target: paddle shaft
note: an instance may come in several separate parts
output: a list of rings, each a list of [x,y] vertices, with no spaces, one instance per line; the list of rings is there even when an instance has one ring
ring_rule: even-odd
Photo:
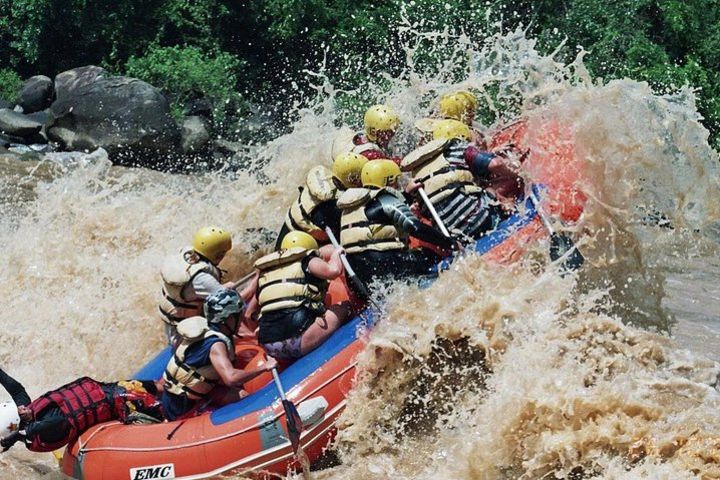
[[[449,238],[450,236],[449,232],[432,204],[423,187],[419,187],[418,191],[426,206],[430,212],[433,218],[443,234],[445,236]]]
[[[545,227],[548,231],[551,236],[555,236],[556,233],[545,214],[540,205],[540,202],[534,190],[531,189],[530,193],[530,197],[538,215],[541,219]]]
[[[280,396],[285,413],[288,436],[294,453],[297,453],[300,448],[300,437],[302,429],[302,424],[295,406],[291,401],[287,400],[286,395],[276,368],[272,368],[272,373],[275,384]]]
[[[279,393],[281,400],[285,401],[287,400],[285,392],[279,377],[279,375],[276,368],[272,368],[272,373],[276,387]]]
[[[380,310],[379,306],[370,296],[369,290],[367,288],[357,276],[348,261],[344,252],[341,256],[341,261],[346,273],[355,284],[361,295],[365,297],[372,304],[375,309]],[[330,228],[326,227],[325,231],[332,244],[336,248],[341,248],[340,244]]]
[[[233,285],[232,289],[236,289],[243,284],[249,281],[256,274],[255,270],[254,270],[242,277],[238,280],[234,282],[233,281]]]
[[[349,276],[353,277],[357,276],[350,265],[347,259],[345,254],[341,254],[341,261],[345,270]],[[341,248],[337,239],[330,228],[326,226],[326,233],[332,244],[336,248]]]
[[[562,234],[558,234],[553,228],[541,207],[539,199],[534,190],[530,190],[530,198],[539,216],[550,235],[551,240],[550,257],[553,261],[564,256],[565,258],[563,265],[566,270],[577,270],[584,264],[585,258],[569,236]]]

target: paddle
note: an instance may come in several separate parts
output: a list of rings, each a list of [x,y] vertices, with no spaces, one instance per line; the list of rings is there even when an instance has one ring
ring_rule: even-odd
[[[450,238],[449,232],[432,204],[423,187],[418,188],[419,193],[426,206],[430,212],[433,218],[443,234],[447,237]]]
[[[354,290],[361,296],[372,304],[375,309],[380,310],[380,308],[372,299],[369,291],[360,279],[359,279],[347,260],[345,253],[341,254],[341,260],[346,273],[349,278]],[[336,248],[341,248],[337,239],[330,228],[327,226],[325,230],[332,244]]]
[[[558,234],[553,228],[542,209],[534,188],[530,191],[530,198],[538,214],[551,237],[550,257],[553,262],[566,255],[568,256],[563,263],[564,270],[575,270],[580,268],[585,261],[584,257],[579,250],[570,237],[564,234]]]
[[[235,290],[236,289],[245,283],[246,283],[256,274],[256,270],[252,270],[252,271],[233,283],[231,290]]]
[[[302,422],[296,407],[291,401],[287,400],[281,381],[276,368],[272,368],[272,373],[276,387],[278,391],[285,411],[288,436],[295,454],[297,454],[298,450],[300,447],[300,438],[302,430]]]

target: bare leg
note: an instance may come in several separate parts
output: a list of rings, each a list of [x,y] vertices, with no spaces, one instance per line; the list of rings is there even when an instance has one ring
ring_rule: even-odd
[[[344,302],[339,304],[333,305],[327,309],[323,317],[318,317],[312,325],[302,334],[301,341],[301,353],[303,356],[316,348],[321,344],[348,319],[352,311],[349,302]]]

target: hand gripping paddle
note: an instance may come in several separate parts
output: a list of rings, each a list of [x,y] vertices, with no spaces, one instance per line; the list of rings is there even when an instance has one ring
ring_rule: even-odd
[[[346,273],[354,289],[363,299],[367,299],[373,306],[375,309],[380,310],[380,307],[372,299],[368,289],[358,277],[350,265],[344,253],[341,256],[341,260]],[[335,236],[330,228],[327,226],[325,230],[332,244],[336,248],[341,248]]]

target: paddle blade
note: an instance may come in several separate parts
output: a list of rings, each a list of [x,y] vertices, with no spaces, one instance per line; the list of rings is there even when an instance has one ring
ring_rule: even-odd
[[[297,453],[300,446],[300,438],[302,430],[302,421],[298,412],[294,404],[288,400],[283,400],[282,402],[286,415],[287,427],[289,440],[290,440],[294,453]]]
[[[355,274],[354,276],[350,276],[350,281],[354,291],[363,301],[367,301],[370,297],[370,293],[366,286],[362,282]]]
[[[583,265],[585,260],[583,256],[572,240],[566,235],[557,233],[551,236],[550,257],[553,262],[568,254],[563,263],[563,268],[567,271],[580,269],[579,268]]]

